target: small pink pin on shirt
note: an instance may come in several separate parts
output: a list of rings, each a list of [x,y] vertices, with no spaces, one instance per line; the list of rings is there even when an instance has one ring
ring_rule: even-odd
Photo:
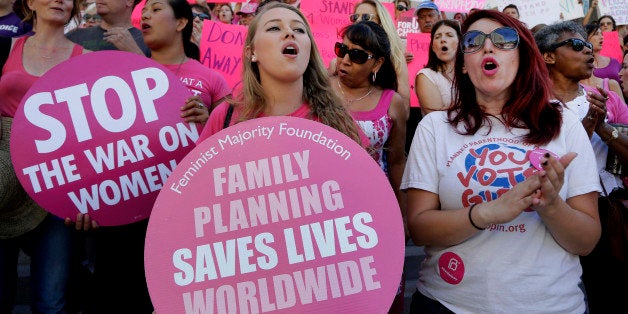
[[[552,152],[548,150],[540,148],[538,148],[529,152],[528,158],[532,166],[538,170],[543,170],[542,166],[541,165],[541,159],[545,157],[543,156],[547,153],[548,153],[558,160],[559,156]]]

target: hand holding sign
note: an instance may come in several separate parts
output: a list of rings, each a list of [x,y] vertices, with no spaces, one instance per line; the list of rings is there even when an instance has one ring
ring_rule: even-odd
[[[218,313],[284,311],[296,313],[305,312],[340,312],[381,313],[387,311],[399,286],[404,256],[404,229],[396,198],[385,175],[368,154],[354,141],[332,128],[306,119],[286,117],[271,117],[245,121],[221,131],[201,143],[186,157],[168,180],[165,188],[159,195],[149,222],[145,253],[147,284],[157,313],[177,313],[203,311]]]
[[[200,125],[184,122],[180,117],[180,108],[191,94],[171,72],[152,60],[132,53],[115,51],[105,51],[86,54],[69,60],[50,70],[35,83],[23,99],[14,119],[11,142],[11,155],[19,180],[31,197],[45,209],[60,217],[76,217],[78,213],[88,214],[101,225],[115,225],[129,223],[147,218],[159,190],[178,162],[193,146],[200,131]],[[85,68],[91,69],[87,74]]]

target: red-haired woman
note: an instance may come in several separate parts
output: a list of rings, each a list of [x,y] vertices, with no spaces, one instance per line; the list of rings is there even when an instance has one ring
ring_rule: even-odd
[[[597,209],[599,182],[590,179],[596,177],[595,158],[586,133],[573,113],[552,100],[549,75],[531,34],[519,21],[495,10],[480,10],[469,16],[462,26],[463,36],[456,60],[454,86],[457,92],[452,107],[445,111],[436,111],[424,117],[415,133],[401,186],[408,194],[408,228],[415,244],[424,246],[427,257],[422,265],[411,310],[478,313],[537,312],[581,313],[586,311],[585,295],[579,286],[581,271],[578,255],[586,255],[592,250],[600,236],[600,225]]]

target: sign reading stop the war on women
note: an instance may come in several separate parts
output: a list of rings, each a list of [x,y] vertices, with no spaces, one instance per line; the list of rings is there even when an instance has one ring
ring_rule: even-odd
[[[41,206],[57,216],[75,218],[79,212],[88,214],[101,225],[121,225],[141,220],[148,217],[158,193],[180,159],[190,151],[199,135],[201,126],[183,121],[180,109],[191,94],[173,73],[152,60],[132,53],[116,51],[103,51],[85,54],[68,60],[51,69],[35,83],[24,97],[16,113],[12,127],[11,154],[17,176],[27,192]]]
[[[325,125],[305,119],[290,117],[267,117],[243,122],[219,132],[196,146],[181,162],[158,196],[148,226],[145,250],[145,265],[148,288],[157,313],[253,313],[275,311],[287,313],[382,313],[387,312],[399,287],[404,257],[404,230],[398,204],[386,176],[362,147],[341,133]]]

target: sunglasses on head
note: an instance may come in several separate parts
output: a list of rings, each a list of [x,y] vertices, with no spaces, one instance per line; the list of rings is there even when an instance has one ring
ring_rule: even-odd
[[[550,51],[553,51],[560,47],[565,45],[570,44],[573,50],[578,52],[583,50],[586,47],[592,50],[593,48],[592,44],[583,40],[576,38],[569,38],[569,39],[550,45]]]
[[[193,13],[193,17],[198,17],[202,20],[209,19],[211,18],[206,14],[202,13]]]
[[[407,11],[408,9],[409,8],[404,5],[397,5],[396,8],[399,11]]]
[[[370,54],[363,50],[357,49],[349,49],[344,43],[337,42],[335,45],[334,51],[337,57],[344,58],[348,54],[351,62],[358,64],[362,64],[375,57],[371,54]]]
[[[501,50],[511,50],[518,47],[519,39],[517,31],[511,27],[503,27],[493,30],[491,33],[487,34],[477,30],[473,30],[464,34],[461,42],[462,52],[466,54],[473,53],[484,47],[485,39],[490,37],[493,46]]]
[[[354,23],[357,21],[370,21],[374,19],[375,18],[375,14],[354,14],[350,15],[350,20],[353,24]]]

